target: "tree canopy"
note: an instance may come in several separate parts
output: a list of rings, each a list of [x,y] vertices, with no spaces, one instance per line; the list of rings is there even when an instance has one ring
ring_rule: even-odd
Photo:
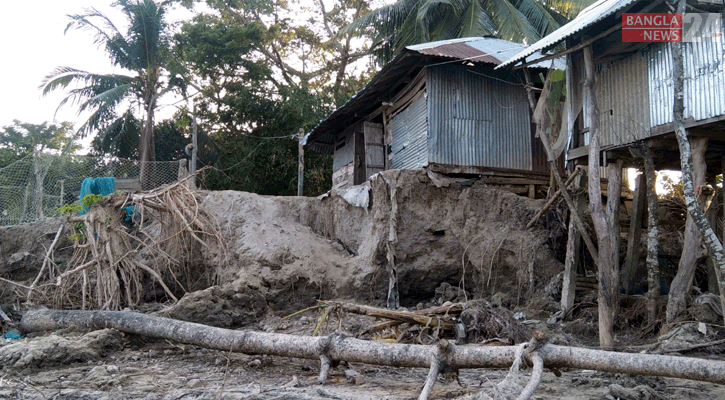
[[[72,139],[73,125],[69,122],[64,122],[57,124],[53,124],[46,122],[39,124],[26,123],[16,120],[14,120],[12,125],[5,126],[0,129],[0,169],[36,151],[54,150],[59,151],[65,150],[72,152],[81,148],[77,145],[68,147],[71,143]]]
[[[408,45],[455,38],[478,36],[491,36],[518,42],[531,44],[557,29],[578,14],[582,9],[591,4],[594,0],[399,0],[394,3],[384,6],[362,16],[344,29],[343,33],[355,32],[365,35],[372,29],[377,32],[371,49],[381,62],[386,62]]]

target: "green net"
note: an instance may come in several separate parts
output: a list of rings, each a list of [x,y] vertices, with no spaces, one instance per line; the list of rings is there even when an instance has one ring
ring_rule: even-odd
[[[27,156],[5,167],[0,170],[0,226],[4,226],[30,222],[49,216],[60,216],[58,208],[64,204],[78,201],[82,182],[86,177],[116,177],[116,190],[149,189],[176,181],[179,175],[180,161],[147,162],[143,164],[136,160],[122,159],[113,157],[65,156],[37,152]]]

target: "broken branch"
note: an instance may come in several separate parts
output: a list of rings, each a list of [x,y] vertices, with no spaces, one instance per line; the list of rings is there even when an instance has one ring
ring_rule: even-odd
[[[556,192],[542,208],[532,219],[527,225],[525,229],[529,229],[535,225],[538,221],[548,210],[556,201],[562,193],[562,188],[559,188]],[[576,168],[574,172],[568,177],[564,184],[564,187],[567,187],[581,171],[581,168]]]

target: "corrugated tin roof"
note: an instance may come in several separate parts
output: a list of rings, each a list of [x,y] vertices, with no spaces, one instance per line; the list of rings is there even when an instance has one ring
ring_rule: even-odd
[[[323,120],[304,137],[301,144],[306,145],[311,140],[328,145],[333,143],[335,133],[331,131],[351,122],[351,117],[360,117],[377,109],[381,104],[380,96],[389,90],[390,86],[400,82],[405,75],[411,73],[411,68],[418,66],[423,67],[434,62],[429,59],[424,62],[425,56],[443,57],[480,64],[492,64],[496,66],[521,51],[525,46],[521,44],[496,38],[470,37],[432,42],[410,46],[397,55],[376,74],[367,85],[344,104]],[[551,61],[547,61],[531,66],[535,68],[549,69]],[[565,61],[557,58],[554,62],[557,69],[565,69]],[[321,146],[316,146],[315,151],[325,152]]]
[[[495,38],[472,37],[446,40],[415,45],[406,47],[409,50],[416,51],[422,54],[440,56],[476,62],[490,63],[498,66],[526,48],[524,45],[517,43]],[[565,68],[564,60],[556,60],[555,68],[561,69]],[[550,62],[535,65],[535,67],[546,68],[550,67]]]
[[[599,0],[582,11],[575,19],[558,29],[509,59],[502,63],[499,67],[504,67],[525,59],[537,52],[548,49],[560,43],[572,35],[636,3],[641,0]]]

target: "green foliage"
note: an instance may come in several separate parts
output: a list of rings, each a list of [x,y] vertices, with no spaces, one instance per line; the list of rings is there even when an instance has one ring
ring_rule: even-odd
[[[366,55],[361,44],[353,43],[350,35],[336,36],[339,29],[353,20],[354,16],[367,11],[367,2],[358,0],[335,0],[331,9],[312,8],[302,4],[258,0],[253,2],[207,1],[215,13],[197,15],[193,20],[182,25],[180,31],[174,38],[174,70],[185,76],[193,76],[196,82],[188,85],[201,89],[201,95],[193,98],[201,132],[207,133],[211,141],[204,143],[200,135],[200,164],[214,164],[221,171],[208,173],[202,181],[207,188],[243,190],[262,194],[289,195],[297,193],[297,132],[301,128],[307,131],[360,89],[373,72],[371,64],[358,71],[362,74],[351,74],[352,64]],[[331,157],[308,152],[305,156],[305,194],[316,195],[329,189],[331,185]],[[295,16],[303,12],[310,18],[296,23]]]
[[[93,205],[101,201],[105,196],[98,194],[87,194],[81,199],[80,200],[80,205],[86,209],[90,209],[92,205]]]
[[[84,233],[80,232],[75,233],[67,236],[68,239],[73,242],[77,244],[81,244],[85,242],[86,237]]]
[[[12,125],[5,126],[0,129],[0,169],[36,151],[52,150],[59,151],[65,150],[68,154],[80,149],[79,145],[71,145],[73,124],[69,122],[63,122],[59,124],[50,124],[47,122],[40,124],[24,123],[15,119]]]
[[[67,203],[59,207],[58,210],[61,214],[66,215],[71,215],[79,213],[83,208],[80,204],[76,203]]]
[[[91,153],[98,155],[111,155],[121,158],[135,159],[139,157],[138,148],[141,125],[137,118],[130,113],[126,113],[107,128],[103,133],[96,136],[91,143]],[[190,128],[185,121],[164,120],[154,126],[154,142],[156,161],[173,161],[184,157],[184,148],[190,141]]]
[[[352,33],[369,34],[371,30],[376,32],[372,49],[380,62],[387,62],[407,45],[454,38],[476,36],[492,36],[523,43],[531,44],[557,29],[579,13],[582,9],[591,4],[593,0],[462,0],[399,0],[364,15],[345,28],[342,33]]]

